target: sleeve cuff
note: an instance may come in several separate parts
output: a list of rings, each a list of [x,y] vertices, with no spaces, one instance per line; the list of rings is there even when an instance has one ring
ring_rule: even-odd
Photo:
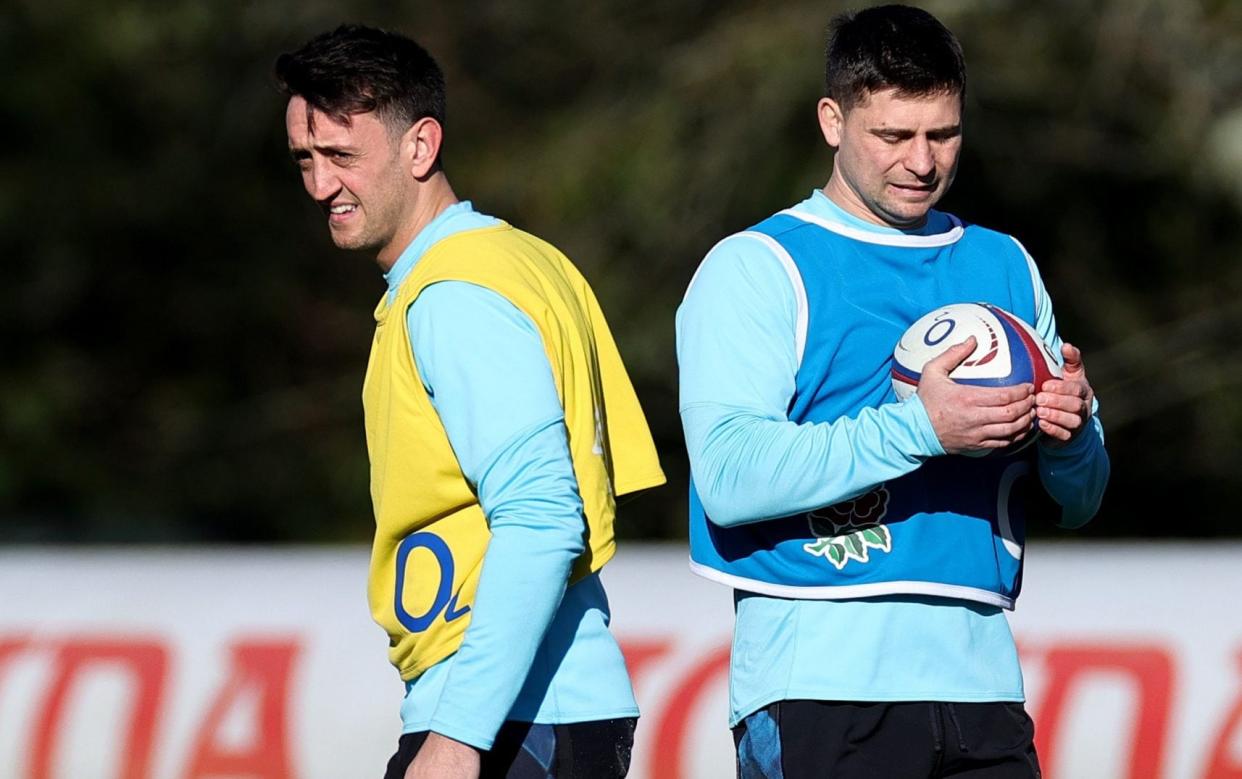
[[[917,454],[924,457],[942,456],[946,453],[936,434],[928,413],[920,397],[916,394],[899,404],[899,414],[909,422],[910,428],[915,434],[920,445],[920,450]]]
[[[1066,460],[1075,459],[1091,451],[1098,439],[1096,418],[1093,414],[1078,436],[1062,446],[1050,446],[1042,434],[1038,442],[1041,455],[1056,460]]]
[[[483,751],[489,750],[494,744],[499,725],[496,730],[489,733],[466,724],[461,721],[453,721],[452,717],[446,720],[437,715],[429,724],[429,730],[433,732]]]

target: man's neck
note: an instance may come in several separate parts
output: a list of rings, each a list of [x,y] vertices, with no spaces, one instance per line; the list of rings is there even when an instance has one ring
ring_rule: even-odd
[[[438,171],[420,185],[418,195],[412,208],[391,240],[378,254],[377,261],[383,272],[389,271],[402,253],[422,230],[446,209],[459,202],[446,176],[442,171]]]

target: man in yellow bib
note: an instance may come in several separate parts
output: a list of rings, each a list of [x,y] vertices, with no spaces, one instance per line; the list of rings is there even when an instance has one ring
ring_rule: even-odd
[[[404,36],[350,25],[318,37],[276,61],[277,80],[289,99],[286,116],[289,147],[309,194],[322,207],[337,247],[375,251],[388,286],[375,312],[376,328],[363,394],[376,529],[368,588],[372,615],[390,636],[390,658],[406,683],[402,738],[388,766],[387,779],[434,777],[624,777],[638,712],[620,650],[607,628],[610,612],[597,572],[614,554],[615,497],[664,483],[644,417],[597,301],[577,269],[554,247],[458,201],[441,165],[445,94],[442,72],[425,50]]]

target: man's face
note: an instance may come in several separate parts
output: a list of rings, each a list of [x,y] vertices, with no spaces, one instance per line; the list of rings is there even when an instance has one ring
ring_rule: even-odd
[[[957,93],[912,97],[898,97],[895,88],[871,93],[844,113],[832,99],[821,100],[819,108],[821,127],[828,144],[837,148],[832,176],[826,189],[831,197],[856,216],[878,224],[907,228],[921,225],[929,211],[947,191],[955,175],[961,147],[961,97]]]
[[[399,153],[400,143],[392,138],[383,122],[373,112],[352,115],[350,125],[345,125],[315,109],[312,124],[308,119],[307,102],[300,95],[290,98],[286,113],[286,122],[290,152],[300,169],[305,189],[324,211],[334,243],[340,248],[382,251],[392,243],[414,196],[412,179],[403,170]]]

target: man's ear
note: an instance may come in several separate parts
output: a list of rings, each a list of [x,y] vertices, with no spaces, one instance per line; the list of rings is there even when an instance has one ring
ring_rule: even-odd
[[[843,132],[844,120],[844,112],[839,103],[832,99],[825,97],[820,100],[817,107],[818,118],[822,134],[825,140],[830,147],[836,148],[840,145]]]
[[[413,124],[402,137],[401,146],[403,157],[409,171],[415,179],[422,180],[436,170],[443,137],[443,129],[438,121],[430,117],[424,117]]]

